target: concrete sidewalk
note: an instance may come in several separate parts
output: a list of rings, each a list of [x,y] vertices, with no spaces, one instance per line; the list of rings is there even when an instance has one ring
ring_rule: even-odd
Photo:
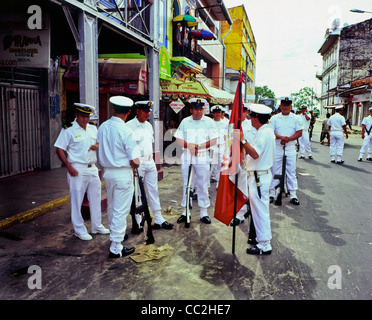
[[[16,223],[27,221],[32,219],[39,215],[69,202],[69,192],[67,182],[67,171],[65,167],[60,168],[51,170],[41,170],[0,179],[0,230],[4,229]]]

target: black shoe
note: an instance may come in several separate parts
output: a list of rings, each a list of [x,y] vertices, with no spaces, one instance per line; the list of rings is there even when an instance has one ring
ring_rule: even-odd
[[[109,254],[109,258],[118,258],[127,256],[133,253],[136,250],[133,248],[129,248],[129,249],[124,247],[121,252],[121,254],[115,254],[110,251]]]
[[[154,229],[161,229],[161,228],[169,230],[173,228],[173,224],[171,224],[166,221],[164,221],[161,225],[159,224],[154,224]]]
[[[178,218],[177,223],[181,223],[186,222],[186,215],[182,215]]]
[[[295,205],[299,205],[300,204],[298,199],[297,198],[293,198],[290,200],[290,204],[291,203]]]
[[[335,163],[335,160],[331,160],[331,163]]]
[[[273,203],[274,201],[274,197],[272,196],[270,196],[270,203]]]
[[[218,181],[217,180],[213,178],[211,180],[210,178],[210,183],[214,183]]]
[[[304,156],[300,156],[299,159],[305,159],[305,157]]]
[[[338,164],[343,164],[345,162],[342,160],[340,161],[335,162]]]
[[[366,158],[367,161],[372,161],[372,158]]]
[[[236,218],[231,221],[230,226],[234,226],[234,225],[236,226],[245,222],[243,221],[245,220],[241,220],[237,218]]]
[[[362,162],[362,158],[359,158],[358,161],[361,162]],[[368,161],[368,158],[367,159]]]
[[[252,248],[249,248],[246,250],[247,254],[258,255],[267,255],[271,254],[271,250],[265,251],[264,251],[261,249],[260,249],[256,246]]]
[[[247,243],[252,245],[256,245],[259,243],[255,240],[257,239],[248,239]]]
[[[207,216],[203,216],[205,217],[200,218],[201,221],[206,224],[211,224],[211,221],[209,217]]]
[[[309,159],[313,159],[313,156],[309,156]]]

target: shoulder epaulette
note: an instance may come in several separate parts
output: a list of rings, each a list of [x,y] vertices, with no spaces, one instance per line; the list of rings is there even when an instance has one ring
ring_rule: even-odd
[[[70,123],[64,123],[62,126],[62,128],[66,129],[72,126],[72,125],[71,121]]]

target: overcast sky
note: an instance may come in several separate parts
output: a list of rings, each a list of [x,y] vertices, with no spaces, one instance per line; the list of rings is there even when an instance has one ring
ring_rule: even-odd
[[[372,0],[224,0],[226,7],[230,8],[244,4],[255,38],[257,45],[256,86],[262,86],[267,85],[278,97],[297,92],[305,86],[312,87],[319,95],[321,88],[320,81],[315,78],[316,71],[320,72],[322,68],[322,60],[321,55],[317,53],[323,43],[326,30],[336,18],[340,19],[341,28],[345,23],[351,25],[372,18],[372,13],[359,14],[348,11],[354,8],[372,12]]]

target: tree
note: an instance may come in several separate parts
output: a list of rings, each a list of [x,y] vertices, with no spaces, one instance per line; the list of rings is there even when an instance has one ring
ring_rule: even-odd
[[[264,99],[271,98],[276,100],[275,95],[275,93],[265,85],[266,86],[260,87],[255,86],[255,101],[257,102],[262,99]]]
[[[294,98],[293,105],[293,109],[299,109],[302,105],[306,105],[308,108],[308,110],[312,110],[314,106],[319,99],[316,95],[316,94],[313,90],[313,88],[308,87],[304,87],[297,93],[293,93],[290,95]]]

